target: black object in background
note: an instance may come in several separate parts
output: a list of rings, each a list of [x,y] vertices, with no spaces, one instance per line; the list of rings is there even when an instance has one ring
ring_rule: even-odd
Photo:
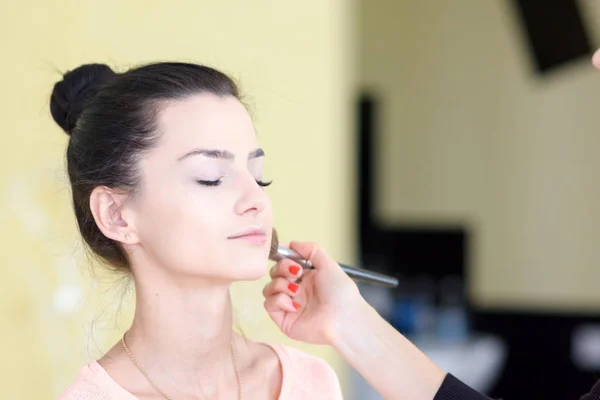
[[[378,140],[378,101],[365,93],[358,101],[358,138],[357,189],[358,207],[359,251],[362,264],[376,269],[380,261],[384,260],[382,272],[402,279],[426,274],[436,280],[449,276],[464,278],[468,263],[469,229],[465,226],[384,226],[376,217],[377,193],[376,161],[378,157],[376,153],[376,144]]]
[[[560,65],[583,56],[587,57],[592,51],[585,25],[582,19],[580,9],[576,0],[511,0],[514,4],[526,37],[527,42],[538,72],[544,73]]]

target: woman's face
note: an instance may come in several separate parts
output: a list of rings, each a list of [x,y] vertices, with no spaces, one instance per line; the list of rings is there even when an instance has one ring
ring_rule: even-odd
[[[140,163],[142,177],[140,187],[127,205],[133,216],[139,245],[132,256],[133,267],[143,274],[143,266],[135,263],[150,263],[172,274],[184,277],[215,281],[253,280],[262,277],[266,272],[271,239],[272,213],[270,200],[259,183],[263,178],[264,154],[258,145],[252,121],[244,106],[235,97],[220,97],[208,94],[199,94],[185,100],[168,103],[158,115],[158,130],[160,138],[156,146],[145,155]]]

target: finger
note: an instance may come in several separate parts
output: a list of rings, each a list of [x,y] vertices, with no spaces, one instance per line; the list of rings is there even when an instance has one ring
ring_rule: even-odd
[[[310,260],[315,269],[319,269],[326,268],[334,266],[338,266],[337,262],[336,262],[319,246],[317,244],[304,242],[291,242],[290,244],[291,248],[299,253],[306,259]]]
[[[594,66],[598,69],[600,69],[600,49],[597,49],[592,58],[592,62]]]
[[[289,296],[294,296],[300,291],[300,287],[297,283],[291,282],[284,278],[275,278],[264,287],[263,292],[263,297],[269,297],[281,293],[287,294]]]
[[[303,271],[302,267],[294,261],[287,259],[283,259],[278,262],[271,268],[270,273],[270,277],[275,278],[282,277],[290,281],[294,281],[298,279],[302,275]]]
[[[279,294],[266,298],[264,305],[265,308],[268,313],[287,312],[296,312],[300,307],[298,303],[295,303],[289,295],[283,293],[279,293]]]

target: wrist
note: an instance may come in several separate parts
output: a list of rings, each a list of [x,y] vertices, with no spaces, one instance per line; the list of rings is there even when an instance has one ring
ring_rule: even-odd
[[[339,313],[339,317],[334,321],[327,335],[328,343],[339,351],[341,348],[346,347],[347,342],[353,342],[364,338],[364,329],[368,330],[375,318],[380,317],[375,309],[360,296],[358,301],[351,303]]]

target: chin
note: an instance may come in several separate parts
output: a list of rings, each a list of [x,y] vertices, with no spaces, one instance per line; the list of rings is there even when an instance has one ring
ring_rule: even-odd
[[[261,279],[269,272],[269,266],[268,253],[270,248],[263,246],[250,247],[244,246],[229,249],[229,257],[230,262],[227,263],[229,271],[227,271],[232,280],[237,281],[252,281]],[[232,269],[229,267],[235,267]]]

